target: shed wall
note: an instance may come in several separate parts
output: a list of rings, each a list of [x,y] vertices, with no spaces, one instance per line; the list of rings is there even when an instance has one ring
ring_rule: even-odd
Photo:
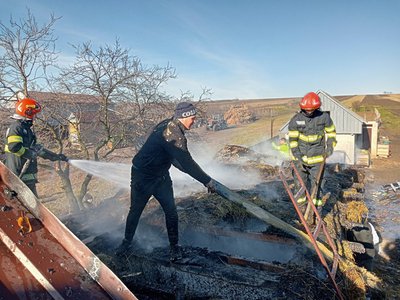
[[[356,160],[355,153],[356,153],[355,144],[356,135],[346,134],[337,134],[337,144],[334,150],[334,152],[332,156],[328,158],[327,163],[335,163],[337,162],[351,165],[355,164]]]

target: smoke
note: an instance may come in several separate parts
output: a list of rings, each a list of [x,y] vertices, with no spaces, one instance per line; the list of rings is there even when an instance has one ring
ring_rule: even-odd
[[[335,163],[342,164],[346,164],[346,161],[350,161],[350,157],[348,155],[345,151],[334,151],[333,154],[326,159],[326,163],[331,164],[337,164]]]
[[[207,248],[211,251],[219,251],[233,256],[249,258],[271,262],[276,261],[282,263],[286,263],[289,261],[294,259],[295,255],[298,250],[297,246],[286,243],[281,243],[274,241],[269,242],[247,238],[244,236],[239,237],[231,236],[216,235],[203,232],[199,232],[195,230],[187,229],[183,234],[182,240],[187,244],[197,247]]]
[[[95,161],[85,160],[69,160],[69,163],[73,166],[86,172],[92,175],[114,183],[120,188],[129,189],[130,183],[130,171],[131,165],[127,164]]]
[[[279,151],[278,151],[272,147],[271,140],[266,140],[268,141],[263,141],[256,144],[251,147],[252,150],[265,156],[265,157],[263,162],[269,165],[274,166],[280,166],[285,160],[285,158],[281,155]]]
[[[209,176],[232,189],[246,189],[263,182],[257,171],[244,171],[238,167],[234,168],[218,163],[214,159],[215,153],[202,144],[192,144],[190,151],[194,159]],[[119,187],[128,190],[130,189],[131,168],[131,164],[82,160],[69,160],[70,164],[75,167],[95,176],[114,183]],[[205,187],[187,174],[171,166],[170,172],[174,187],[174,194],[178,197],[183,197],[188,196],[194,193],[205,191]]]
[[[208,175],[230,188],[235,190],[240,189],[251,189],[264,182],[256,170],[252,171],[241,169],[240,166],[234,167],[224,165],[215,161],[216,150],[213,150],[204,143],[190,143],[189,145],[191,154],[194,159]],[[113,183],[119,188],[129,192],[130,187],[131,169],[131,164],[82,160],[69,160],[70,164],[75,167],[94,176]],[[128,211],[128,207],[121,208],[120,202],[108,200],[109,204],[103,204],[104,209],[100,208],[96,212],[97,218],[91,222],[91,228],[85,228],[93,234],[101,234],[101,230],[107,228],[118,232],[112,237],[115,239],[123,237],[123,227]],[[175,197],[186,197],[199,192],[207,192],[206,188],[200,183],[188,175],[171,166],[170,172],[173,183]],[[166,232],[160,233],[140,222],[135,238],[146,251],[151,251],[154,247],[158,247],[167,245]],[[248,248],[241,246],[237,246],[238,250],[232,249],[232,251],[242,254],[247,253],[253,256]],[[233,247],[232,241],[226,241],[222,239],[218,246],[220,250],[228,247],[224,242],[230,243]],[[212,243],[209,241],[204,244],[197,241],[196,244],[210,247],[211,250],[218,250],[211,247]],[[119,223],[116,225],[115,214],[120,215]],[[240,241],[236,242],[240,245]],[[113,212],[113,217],[110,212]]]

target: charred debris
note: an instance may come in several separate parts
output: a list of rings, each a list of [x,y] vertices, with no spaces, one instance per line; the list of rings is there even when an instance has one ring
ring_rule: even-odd
[[[63,221],[106,265],[114,271],[139,299],[339,299],[336,292],[316,254],[307,244],[291,234],[261,220],[250,213],[242,206],[215,194],[199,193],[177,199],[180,228],[180,242],[183,248],[183,259],[170,263],[164,215],[157,202],[150,200],[139,226],[132,251],[122,257],[116,257],[113,252],[122,237],[129,201],[127,194],[117,199],[109,199],[97,207],[78,215],[70,216]],[[357,265],[354,258],[355,251],[363,251],[362,245],[351,245],[346,239],[345,230],[369,211],[364,202],[364,175],[362,170],[335,165],[327,165],[322,184],[322,192],[326,196],[321,215],[341,257],[335,280],[345,299],[363,299],[368,295],[382,296],[383,285],[373,273]],[[234,191],[239,195],[298,230],[303,229],[292,203],[278,175],[279,169],[286,167],[266,164],[271,158],[240,146],[228,145],[218,152],[215,160],[230,168],[258,172],[262,182],[245,190]],[[285,170],[285,174],[290,177],[290,170]],[[319,240],[323,245],[327,241]]]

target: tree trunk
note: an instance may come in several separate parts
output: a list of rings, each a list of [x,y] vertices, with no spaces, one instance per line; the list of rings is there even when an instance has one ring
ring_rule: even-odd
[[[69,173],[69,164],[67,163],[65,168],[64,171],[61,167],[61,163],[59,161],[56,170],[61,179],[62,185],[69,203],[71,211],[76,212],[80,211],[83,207],[82,203],[76,198],[72,188],[72,184],[70,180]]]

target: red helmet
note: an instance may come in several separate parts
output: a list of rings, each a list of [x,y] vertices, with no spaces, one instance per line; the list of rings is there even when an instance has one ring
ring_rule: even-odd
[[[41,111],[41,107],[39,103],[38,103],[33,99],[29,98],[26,98],[19,100],[16,104],[15,108],[18,115],[31,119],[33,119],[34,116]]]
[[[319,108],[320,108],[321,104],[320,98],[316,93],[312,92],[311,92],[305,95],[300,102],[299,105],[302,110],[315,110]]]

